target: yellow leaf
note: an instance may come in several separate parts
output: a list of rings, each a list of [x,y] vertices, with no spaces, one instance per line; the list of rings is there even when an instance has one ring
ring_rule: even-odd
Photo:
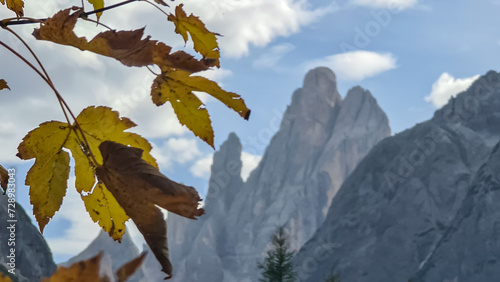
[[[104,8],[104,0],[88,0],[89,3],[93,5],[94,10],[95,10],[99,9]],[[98,21],[102,14],[102,13],[103,12],[100,12],[96,14],[97,18]]]
[[[71,126],[66,123],[54,121],[44,123],[26,135],[18,148],[18,156],[22,159],[36,158],[35,163],[28,173],[25,183],[30,186],[30,196],[36,218],[42,231],[44,227],[60,206],[66,190],[69,171],[69,157],[67,152],[60,150],[64,147],[70,150],[75,162],[76,189],[81,196],[92,219],[96,222],[116,240],[120,240],[125,230],[125,222],[128,218],[122,209],[104,185],[95,185],[95,165],[91,163],[89,155],[90,151],[93,153],[98,165],[103,162],[98,146],[105,140],[110,140],[144,149],[143,159],[152,166],[157,167],[156,161],[150,154],[152,147],[145,139],[136,134],[124,131],[136,125],[127,118],[120,118],[118,113],[106,107],[96,107],[92,106],[83,110],[77,117],[77,121],[85,135],[90,147],[86,147],[80,132],[75,133],[76,124]]]
[[[202,102],[190,91],[194,90],[180,81],[169,78],[169,73],[159,75],[155,80],[153,84],[151,93],[153,102],[158,106],[163,105],[166,101],[170,102],[181,124],[186,125],[195,135],[199,137],[212,147],[214,147],[214,135],[208,112],[203,106]]]
[[[100,266],[100,262],[102,258],[102,252],[96,256],[86,260],[73,263],[70,267],[64,267],[60,266],[54,274],[49,278],[43,278],[41,282],[67,282],[71,281],[76,282],[105,282],[109,281],[109,277],[100,277],[99,274]]]
[[[123,144],[141,148],[144,152],[143,159],[152,166],[158,167],[155,159],[151,156],[150,152],[152,148],[148,141],[139,135],[124,131],[137,125],[129,119],[124,117],[120,118],[118,112],[114,111],[107,107],[98,107],[90,106],[85,109],[77,116],[77,120],[82,130],[85,134],[88,144],[98,163],[102,164],[102,157],[98,148],[103,141],[110,140]],[[97,185],[92,193],[99,193],[91,197],[92,194],[83,198],[85,202],[86,207],[92,219],[96,222],[116,240],[121,240],[125,227],[124,223],[128,218],[104,185],[101,186]],[[75,173],[76,179],[75,186],[78,192],[90,192],[94,186],[95,182],[95,171],[88,159],[86,152],[89,149],[83,148],[83,137],[72,132],[65,145],[66,148],[70,149],[75,160]],[[95,202],[107,206],[96,207]],[[109,214],[113,215],[113,220],[109,221]]]
[[[66,152],[61,150],[56,154],[51,156],[47,159],[42,158],[38,158],[29,171],[26,180],[26,185],[30,185],[30,201],[33,206],[33,213],[39,225],[40,230],[43,234],[43,230],[46,225],[60,207],[66,192],[70,168],[69,165],[69,154]]]
[[[162,266],[162,271],[171,276],[173,271],[169,258],[166,229],[166,223],[161,212],[157,206],[182,216],[193,219],[204,214],[204,210],[197,207],[201,198],[194,188],[172,181],[141,158],[142,150],[138,148],[130,147],[110,141],[104,141],[99,147],[105,163],[96,169],[99,179],[104,182],[110,191],[134,222]]]
[[[151,93],[153,102],[159,106],[168,101],[170,102],[180,122],[185,125],[196,135],[213,147],[213,132],[207,110],[203,106],[202,102],[192,93],[196,91],[206,92],[222,102],[227,106],[235,111],[247,120],[251,112],[246,106],[243,100],[240,96],[234,93],[225,91],[214,82],[199,76],[190,76],[190,73],[182,70],[178,70],[163,73],[157,76],[153,84]]]
[[[0,90],[4,89],[8,89],[10,90],[9,86],[8,86],[6,81],[2,79],[0,79]]]
[[[82,196],[86,209],[95,223],[96,221],[104,230],[108,231],[109,235],[115,240],[121,241],[122,236],[125,232],[125,223],[129,218],[123,209],[118,203],[115,198],[104,185],[103,183],[98,183],[91,194],[86,196]]]
[[[46,157],[54,155],[60,151],[70,132],[70,128],[67,123],[63,123],[58,121],[51,121],[43,123],[37,128],[29,132],[18,147],[18,157],[24,160],[41,157]]]
[[[67,180],[69,176],[69,154],[61,150],[70,132],[68,124],[54,121],[41,124],[37,129],[33,130],[26,135],[18,148],[18,156],[22,159],[27,159],[36,158],[35,163],[28,172],[26,179],[26,185],[30,186],[30,201],[33,206],[33,213],[38,222],[41,233],[52,216],[59,210],[67,188]]]
[[[194,49],[198,52],[205,58],[214,59],[214,66],[220,67],[219,59],[220,55],[216,37],[218,34],[208,31],[203,22],[197,17],[192,14],[188,17],[183,9],[183,4],[179,4],[175,10],[175,15],[171,14],[168,15],[168,20],[173,22],[176,27],[175,32],[181,35],[186,43],[187,42],[189,33],[194,44]]]
[[[191,76],[188,72],[182,71],[175,71],[168,74],[169,78],[183,84],[187,87],[191,88],[192,91],[197,91],[206,92],[226,105],[226,106],[235,111],[242,117],[245,119],[249,119],[250,111],[246,106],[243,99],[235,93],[225,91],[215,82],[208,79],[204,77],[198,76]]]
[[[23,10],[24,6],[24,2],[21,0],[6,0],[7,4],[7,8],[15,12],[17,17],[22,17],[24,14]],[[0,4],[1,3],[5,5],[5,0],[0,0]]]

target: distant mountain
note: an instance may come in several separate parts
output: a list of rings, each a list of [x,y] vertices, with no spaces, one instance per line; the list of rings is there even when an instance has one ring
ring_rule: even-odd
[[[290,236],[292,249],[298,250],[323,222],[331,202],[344,180],[375,144],[391,134],[388,119],[368,90],[357,87],[350,90],[343,101],[338,92],[334,73],[326,68],[317,68],[307,73],[302,87],[293,93],[292,102],[284,114],[280,129],[272,139],[259,165],[244,183],[240,176],[241,166],[241,143],[233,133],[214,156],[206,204],[206,214],[196,222],[170,214],[167,220],[171,259],[174,265],[174,281],[232,281],[256,281],[259,274],[256,263],[262,260],[269,246],[270,236],[278,225],[285,225]]]
[[[414,276],[420,281],[494,281],[500,279],[497,262],[500,251],[497,231],[500,205],[494,202],[498,178],[498,152],[492,148],[500,140],[500,74],[492,71],[477,81],[466,91],[454,98],[444,107],[436,112],[432,119],[382,141],[375,146],[344,182],[332,202],[325,220],[309,241],[301,248],[295,259],[299,272],[300,281],[318,282],[333,274],[339,274],[341,281],[407,281]]]
[[[8,204],[6,195],[0,195],[0,222],[2,222],[0,234],[0,272],[8,274],[7,270],[11,268],[6,264],[11,261],[7,256],[11,255],[10,249],[15,247],[15,276],[14,281],[26,282],[39,281],[43,277],[49,277],[56,270],[56,266],[53,260],[52,254],[46,242],[38,230],[33,224],[21,205],[16,202],[15,211],[16,218],[14,236],[15,234],[15,246],[8,246],[11,233],[7,228],[10,224],[7,220],[12,219],[8,217]]]

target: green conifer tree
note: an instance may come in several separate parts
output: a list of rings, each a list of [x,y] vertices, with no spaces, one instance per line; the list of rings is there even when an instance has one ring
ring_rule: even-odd
[[[272,237],[272,249],[267,252],[267,257],[265,258],[264,263],[258,263],[258,268],[262,270],[262,278],[258,281],[265,282],[293,282],[296,278],[296,273],[291,262],[294,252],[289,251],[289,239],[285,232],[284,227],[280,225]]]

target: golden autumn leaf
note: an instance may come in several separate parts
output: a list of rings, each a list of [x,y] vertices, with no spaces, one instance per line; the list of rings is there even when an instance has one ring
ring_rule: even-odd
[[[143,235],[147,243],[162,266],[162,271],[171,277],[173,269],[169,259],[169,254],[166,231],[166,222],[161,211],[157,206],[164,208],[169,211],[185,217],[193,219],[204,214],[204,210],[197,207],[201,198],[194,188],[177,183],[171,180],[141,158],[143,151],[138,148],[130,147],[110,141],[104,141],[99,147],[104,160],[103,165],[95,169],[99,180],[103,182],[134,222],[139,230]]]
[[[86,260],[73,263],[71,266],[67,267],[60,266],[54,274],[49,278],[44,278],[40,281],[45,282],[67,282],[71,281],[76,282],[107,282],[111,280],[107,277],[101,277],[99,272],[100,268],[100,262],[102,258],[102,252],[96,256]]]
[[[211,59],[215,60],[214,65],[220,67],[219,59],[220,55],[219,49],[216,37],[217,34],[209,31],[200,19],[192,14],[188,17],[183,9],[183,4],[179,4],[175,9],[175,15],[171,14],[168,15],[168,20],[174,23],[176,27],[175,32],[181,35],[186,43],[187,42],[189,33],[194,44],[194,49],[205,58]]]
[[[213,131],[207,110],[192,91],[198,91],[205,92],[222,102],[227,106],[235,111],[245,119],[249,119],[250,111],[246,106],[242,98],[238,95],[234,93],[225,91],[214,82],[200,76],[190,76],[189,72],[179,70],[175,71],[167,72],[158,75],[153,84],[151,94],[153,102],[158,106],[162,105],[169,100],[181,124],[185,125],[196,135],[213,147]]]
[[[4,191],[3,193],[4,195],[7,189],[7,186],[9,178],[9,175],[7,170],[1,165],[0,166],[0,186],[3,190]]]
[[[0,79],[0,90],[4,89],[8,89],[10,90],[9,86],[8,86],[6,81],[2,79]]]
[[[62,148],[66,148],[70,150],[75,162],[76,189],[81,196],[86,208],[92,219],[96,222],[116,240],[120,240],[125,231],[125,223],[128,217],[112,195],[102,183],[96,185],[95,167],[89,162],[88,154],[91,150],[100,165],[103,160],[99,150],[99,145],[106,140],[111,140],[144,149],[143,159],[153,167],[157,167],[156,161],[150,154],[152,147],[145,139],[136,134],[124,131],[136,125],[127,118],[120,118],[118,113],[107,107],[98,107],[90,106],[82,111],[76,119],[85,135],[90,148],[85,147],[80,133],[76,134],[72,129],[76,126],[61,122],[53,121],[44,123],[26,135],[18,148],[18,156],[22,159],[29,159],[36,158],[35,163],[28,173],[25,183],[30,186],[30,197],[35,216],[42,232],[49,220],[59,209],[66,191],[69,172],[69,156]]]
[[[93,5],[94,10],[100,9],[104,8],[104,0],[88,0],[89,3]],[[100,12],[96,14],[97,18],[98,21],[102,14],[102,13],[103,12]]]
[[[30,201],[33,206],[33,213],[39,225],[40,230],[42,233],[45,226],[60,207],[67,188],[67,180],[69,176],[69,157],[68,153],[62,150],[65,142],[70,134],[70,129],[67,123],[52,121],[43,123],[37,128],[31,131],[24,137],[22,142],[18,147],[18,156],[22,159],[27,159],[36,158],[35,163],[28,172],[26,179],[26,185],[30,186]]]
[[[15,12],[17,17],[22,17],[24,14],[23,7],[24,9],[24,3],[22,0],[0,0],[0,4],[1,3],[5,5],[5,1],[6,1],[7,5],[7,8]]]
[[[142,264],[146,258],[147,252],[146,253],[145,251],[141,253],[141,255],[125,264],[118,269],[116,273],[116,274],[118,278],[118,282],[124,282],[128,280],[139,268]]]

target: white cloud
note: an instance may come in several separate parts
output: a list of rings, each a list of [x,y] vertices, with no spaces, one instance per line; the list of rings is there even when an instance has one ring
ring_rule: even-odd
[[[434,106],[438,108],[444,106],[448,102],[451,97],[454,97],[458,94],[468,89],[472,83],[481,76],[477,75],[466,78],[455,78],[446,72],[441,75],[437,81],[433,83],[431,92],[429,96],[425,97],[425,101],[432,102]]]
[[[269,48],[269,51],[261,56],[253,62],[253,67],[259,69],[269,68],[277,70],[276,65],[281,58],[287,53],[296,48],[295,46],[289,43],[284,43],[282,44],[276,45]]]
[[[190,167],[190,171],[193,176],[205,179],[209,179],[211,170],[211,166],[213,162],[213,154],[210,154],[198,160]]]
[[[390,53],[379,53],[368,51],[354,51],[350,52],[347,52],[326,57],[322,59],[318,59],[306,64],[307,70],[320,66],[325,66],[331,68],[335,73],[339,80],[347,80],[360,81],[366,78],[372,77],[389,70],[396,68],[396,58]]]
[[[242,162],[242,168],[241,175],[243,180],[246,181],[248,178],[250,174],[258,165],[262,158],[262,156],[254,155],[251,154],[246,152],[242,152],[241,158]]]
[[[401,10],[414,7],[418,2],[418,0],[353,0],[352,3],[356,5],[369,7],[374,8],[386,8],[394,10]]]
[[[302,0],[227,0],[215,1],[195,0],[189,0],[184,2],[187,10],[192,11],[202,19],[212,31],[222,34],[224,36],[219,38],[221,49],[224,55],[232,57],[240,57],[248,54],[250,45],[262,47],[270,43],[273,38],[280,36],[288,36],[299,31],[300,27],[308,25],[322,16],[334,10],[333,6],[312,10],[307,7],[307,2]]]
[[[153,149],[151,152],[153,156],[158,160],[156,161],[165,168],[169,167],[174,163],[185,164],[194,160],[202,154],[198,148],[197,143],[195,139],[181,138],[170,138],[160,146],[158,146],[154,143],[152,143]]]

